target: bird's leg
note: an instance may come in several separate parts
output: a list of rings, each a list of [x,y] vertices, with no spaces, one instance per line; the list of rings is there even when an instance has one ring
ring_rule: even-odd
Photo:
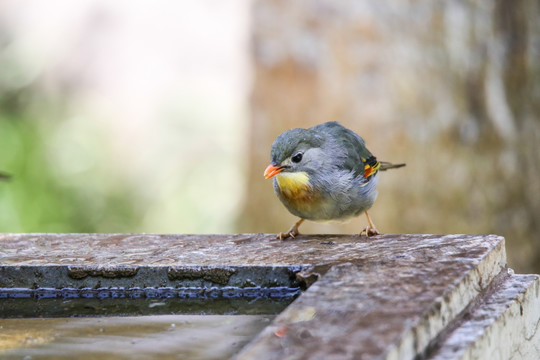
[[[291,237],[293,238],[299,234],[298,228],[304,221],[304,219],[301,219],[295,223],[286,233],[281,232],[283,233],[278,234],[277,238],[281,240],[283,240],[289,237]]]
[[[366,237],[377,235],[379,235],[379,231],[376,228],[367,211],[365,211],[365,212],[368,222],[369,225],[365,228],[364,228],[360,234],[361,235],[366,234]]]

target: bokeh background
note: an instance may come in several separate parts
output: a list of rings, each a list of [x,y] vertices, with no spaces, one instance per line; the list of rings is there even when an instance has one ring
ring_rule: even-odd
[[[337,120],[364,136],[371,151],[381,160],[408,163],[405,168],[381,174],[379,198],[370,214],[381,231],[388,233],[495,233],[506,237],[510,263],[518,272],[540,272],[540,20],[540,4],[535,0],[357,1],[200,0],[196,1],[33,1],[0,0],[0,170],[14,175],[10,182],[0,182],[0,232],[135,232],[184,233],[277,232],[285,230],[295,221],[274,196],[270,182],[262,178],[273,139],[285,129]],[[366,225],[363,217],[345,224],[303,224],[303,232],[357,233]]]

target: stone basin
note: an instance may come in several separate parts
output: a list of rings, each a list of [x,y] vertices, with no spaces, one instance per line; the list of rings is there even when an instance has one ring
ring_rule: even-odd
[[[2,234],[0,238],[0,306],[1,345],[2,357],[36,356],[40,351],[58,356],[135,358],[159,347],[159,358],[175,358],[181,351],[175,344],[180,334],[162,324],[184,323],[181,319],[174,321],[170,316],[198,316],[201,323],[211,324],[202,343],[180,346],[182,350],[207,349],[210,343],[218,344],[217,348],[204,353],[192,353],[189,358],[281,359],[285,358],[354,359],[472,358],[489,350],[505,353],[537,354],[539,346],[540,301],[538,275],[514,275],[506,266],[504,238],[492,235],[384,235],[368,238],[355,235],[302,235],[290,241],[279,241],[271,234],[199,235],[107,234]],[[121,338],[100,334],[77,332],[78,336],[67,341],[65,327],[99,329],[99,324],[90,321],[118,322],[125,333]],[[44,326],[43,320],[51,322],[47,327],[56,329],[57,336],[41,337],[38,343],[18,338],[21,329],[36,329]],[[67,317],[84,315],[62,310],[66,302],[94,302],[87,307],[93,319]],[[29,304],[60,303],[56,313],[46,313],[43,307]],[[233,334],[228,340],[219,341],[214,329],[221,328],[221,334]],[[230,327],[222,327],[216,317],[229,317]],[[155,333],[143,330],[145,324],[157,324]],[[497,319],[504,319],[510,338]],[[35,319],[54,315],[58,319]],[[115,301],[122,310],[113,311]],[[195,325],[199,335],[206,331]],[[233,329],[250,329],[242,334]],[[133,342],[145,345],[137,348]],[[67,346],[75,342],[79,347]]]

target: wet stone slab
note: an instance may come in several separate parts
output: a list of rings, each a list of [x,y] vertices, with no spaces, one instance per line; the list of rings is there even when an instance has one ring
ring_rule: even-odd
[[[291,351],[301,358],[323,358],[330,355],[336,359],[368,359],[372,358],[411,359],[425,351],[429,344],[473,299],[479,295],[504,268],[506,263],[503,239],[498,237],[454,236],[433,237],[427,236],[415,239],[398,237],[396,242],[388,241],[380,248],[366,249],[361,261],[352,261],[335,265],[302,296],[284,311],[273,324],[264,330],[256,341],[239,355],[239,359],[249,359],[268,354],[265,358],[279,359],[285,357]]]
[[[369,239],[355,235],[302,235],[291,241],[278,241],[273,234],[203,235],[104,234],[0,234],[0,287],[8,287],[109,286],[142,286],[149,285],[172,286],[180,284],[187,286],[285,286],[295,280],[295,274],[302,270],[310,269],[323,273],[336,264],[349,262],[362,266],[389,266],[396,263],[408,268],[410,264],[422,262],[435,264],[441,261],[451,261],[462,267],[471,267],[503,240],[498,236],[450,235],[384,235]]]
[[[278,241],[273,234],[194,235],[116,234],[0,234],[0,265],[46,265],[112,267],[120,268],[118,275],[132,276],[133,272],[123,273],[127,267],[148,266],[197,266],[278,265],[331,265],[341,262],[372,263],[399,260],[411,261],[415,259],[429,262],[435,260],[432,256],[440,256],[449,260],[465,260],[481,256],[503,240],[500,236],[488,235],[383,235],[369,238],[353,235],[300,235],[295,240]]]
[[[513,275],[505,278],[500,282],[479,302],[473,305],[466,316],[440,336],[440,342],[435,342],[435,346],[430,352],[429,360],[478,359],[538,359],[540,355],[540,275]]]
[[[417,356],[425,356],[443,331],[466,313],[471,306],[506,275],[506,257],[503,238],[491,235],[381,235],[369,239],[355,235],[302,235],[290,241],[278,241],[273,234],[199,235],[97,234],[2,234],[0,238],[0,286],[9,300],[14,300],[8,289],[21,288],[34,291],[68,288],[84,291],[107,291],[111,289],[165,289],[179,292],[197,290],[226,292],[231,291],[249,292],[262,289],[275,291],[307,289],[236,355],[238,359],[328,358],[337,359],[411,359]]]

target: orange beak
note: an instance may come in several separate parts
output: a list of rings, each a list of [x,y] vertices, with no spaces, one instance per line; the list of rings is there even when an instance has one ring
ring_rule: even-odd
[[[273,164],[271,164],[265,169],[264,174],[265,179],[268,179],[272,177],[281,172],[281,171],[285,168],[281,166],[277,166]]]

